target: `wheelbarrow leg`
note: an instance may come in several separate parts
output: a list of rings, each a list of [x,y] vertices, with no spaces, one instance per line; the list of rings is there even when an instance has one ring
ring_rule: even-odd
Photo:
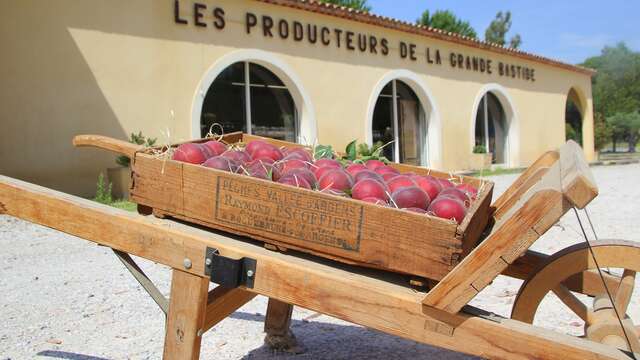
[[[209,283],[208,279],[174,269],[172,275],[169,311],[167,322],[163,358],[167,360],[176,359],[199,359],[202,333],[204,327]]]
[[[293,305],[271,298],[269,298],[264,329],[266,333],[265,340],[266,345],[275,350],[288,352],[298,354],[306,351],[303,345],[299,344],[294,334],[290,329]]]

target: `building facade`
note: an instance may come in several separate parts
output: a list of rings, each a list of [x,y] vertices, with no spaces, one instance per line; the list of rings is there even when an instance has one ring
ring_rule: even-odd
[[[218,133],[240,130],[297,142],[330,144],[340,150],[351,141],[389,143],[384,154],[393,160],[453,171],[475,168],[473,150],[491,152],[490,161],[499,167],[527,166],[543,152],[560,146],[565,140],[566,123],[577,128],[587,159],[594,158],[591,70],[443,32],[315,2],[298,0],[222,0],[58,1],[14,0],[4,3],[1,19],[3,52],[0,69],[4,85],[0,91],[0,173],[84,196],[93,194],[98,173],[115,165],[114,156],[98,150],[73,149],[70,141],[75,134],[96,133],[123,139],[139,131],[163,144],[201,137],[211,130]]]

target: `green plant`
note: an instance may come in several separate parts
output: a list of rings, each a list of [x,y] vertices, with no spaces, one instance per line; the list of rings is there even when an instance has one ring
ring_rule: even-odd
[[[602,149],[611,141],[612,137],[612,131],[605,120],[601,113],[595,113],[594,122],[594,146],[596,151],[600,151]]]
[[[486,147],[483,145],[476,145],[473,149],[473,153],[480,154],[486,154],[487,152]]]
[[[94,201],[104,204],[110,205],[113,201],[112,194],[112,184],[105,179],[103,174],[101,172],[98,177],[97,187],[96,190],[96,194],[94,198]]]
[[[144,136],[140,130],[138,134],[131,133],[129,142],[139,145],[143,145],[146,147],[150,147],[155,145],[157,138],[149,138]],[[130,158],[124,155],[116,157],[116,163],[121,166],[126,167],[130,167]]]
[[[345,150],[345,154],[342,159],[361,163],[373,159],[382,161],[388,164],[389,160],[381,154],[384,147],[391,143],[384,144],[379,141],[374,144],[370,147],[365,143],[358,144],[356,139],[354,140],[347,145]]]

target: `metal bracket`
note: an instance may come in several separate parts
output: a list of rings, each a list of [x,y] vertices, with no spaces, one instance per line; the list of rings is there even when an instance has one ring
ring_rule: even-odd
[[[210,276],[211,281],[217,284],[228,287],[233,288],[240,286],[244,286],[247,288],[253,288],[256,274],[256,266],[257,262],[255,259],[244,257],[240,259],[233,259],[226,257],[220,255],[218,250],[213,248],[207,248],[205,258],[205,274]]]
[[[470,315],[479,317],[483,319],[498,323],[501,323],[505,318],[501,316],[494,313],[483,310],[469,305],[465,305],[460,311]]]

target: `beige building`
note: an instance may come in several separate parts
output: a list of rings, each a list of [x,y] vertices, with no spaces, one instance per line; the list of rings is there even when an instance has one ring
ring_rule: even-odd
[[[165,143],[202,137],[214,123],[221,124],[225,132],[240,130],[299,142],[331,144],[339,150],[354,138],[362,142],[392,141],[385,154],[392,159],[450,171],[478,167],[479,156],[503,167],[527,166],[544,151],[560,146],[565,140],[565,123],[570,123],[580,135],[588,159],[594,158],[591,71],[554,60],[376,16],[302,0],[164,0],[60,1],[6,0],[0,13],[2,53],[0,71],[4,85],[0,91],[0,173],[73,193],[89,196],[94,193],[97,173],[115,165],[114,156],[97,150],[72,149],[71,140],[75,134],[96,133],[126,139],[130,133],[140,131]],[[485,149],[492,155],[473,155]]]

